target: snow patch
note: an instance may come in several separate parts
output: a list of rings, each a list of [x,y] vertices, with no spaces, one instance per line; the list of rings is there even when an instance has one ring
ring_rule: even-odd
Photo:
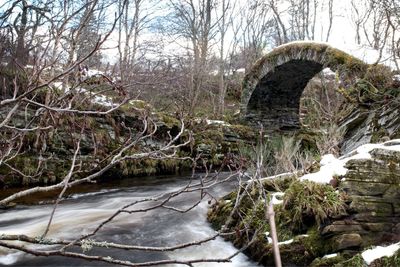
[[[265,237],[266,238],[268,243],[271,244],[273,243],[273,241],[271,237],[269,236],[270,234],[268,231],[264,233]]]
[[[104,75],[104,72],[94,69],[89,69],[87,73],[87,76],[90,77],[98,75]]]
[[[312,181],[318,183],[328,183],[332,180],[334,176],[342,176],[346,174],[347,170],[344,166],[345,162],[336,158],[332,154],[328,154],[323,156],[320,162],[321,166],[319,171],[315,173],[310,173],[305,175],[300,178],[300,180],[307,180]]]
[[[378,258],[381,258],[385,256],[390,257],[394,255],[394,253],[400,249],[400,242],[385,247],[379,246],[376,247],[365,251],[361,254],[364,260],[368,265]]]
[[[0,264],[5,265],[11,265],[17,262],[19,257],[24,253],[18,252],[15,253],[11,253],[6,255],[1,255],[0,258]]]
[[[207,125],[217,125],[230,126],[230,124],[224,121],[218,120],[211,120],[207,119],[206,121]]]
[[[312,181],[318,183],[328,183],[332,180],[334,176],[343,176],[347,173],[347,169],[343,166],[350,160],[355,159],[371,159],[372,157],[370,153],[372,150],[378,148],[387,150],[398,151],[400,152],[400,139],[396,139],[380,144],[366,144],[359,147],[357,149],[342,157],[338,158],[331,154],[324,155],[320,162],[321,166],[319,171],[315,173],[310,173],[300,177],[300,180],[307,180]]]
[[[324,68],[322,71],[323,75],[326,77],[330,77],[334,78],[336,75],[336,73],[329,68]]]
[[[272,194],[272,198],[271,200],[273,205],[283,204],[281,203],[283,203],[283,199],[281,198],[285,195],[284,194],[283,192],[276,192]]]
[[[336,257],[338,254],[336,253],[332,253],[334,254],[330,254],[323,256],[323,259],[327,259]]]
[[[76,92],[81,93],[87,95],[90,99],[91,102],[97,104],[107,107],[114,107],[118,105],[116,104],[114,104],[110,98],[104,95],[100,94],[94,94],[91,92],[90,92],[84,88],[80,87],[76,87],[75,90]]]
[[[278,242],[278,245],[284,245],[293,243],[294,240],[292,239],[284,241],[281,242]]]

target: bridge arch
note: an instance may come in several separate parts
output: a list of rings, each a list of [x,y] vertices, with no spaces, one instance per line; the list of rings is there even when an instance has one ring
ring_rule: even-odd
[[[246,75],[243,81],[241,103],[240,107],[242,118],[252,125],[257,125],[261,123],[265,129],[278,130],[294,130],[300,128],[299,115],[300,99],[303,91],[310,79],[322,70],[328,67],[333,71],[337,72],[340,79],[346,83],[353,81],[367,71],[368,65],[362,61],[340,50],[323,43],[309,42],[301,41],[303,42],[293,42],[277,47],[257,61]]]

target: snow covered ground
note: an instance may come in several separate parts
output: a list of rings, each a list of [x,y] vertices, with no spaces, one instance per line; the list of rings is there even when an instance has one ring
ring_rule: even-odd
[[[89,91],[81,87],[75,87],[73,90],[76,92],[83,94],[88,97],[88,98],[92,103],[101,105],[105,107],[114,107],[118,105],[114,103],[113,102],[111,98],[101,94],[97,94]],[[53,82],[52,84],[53,88],[60,90],[63,90],[62,86],[62,82]],[[70,87],[66,87],[64,92],[68,92],[72,89]]]

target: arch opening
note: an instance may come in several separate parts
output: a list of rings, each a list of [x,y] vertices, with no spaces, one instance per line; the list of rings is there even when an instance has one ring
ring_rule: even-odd
[[[248,102],[247,111],[245,115],[245,119],[252,124],[256,124],[261,123],[266,130],[295,130],[300,128],[300,120],[299,116],[300,100],[304,89],[312,78],[323,69],[323,65],[315,61],[294,59],[280,65],[260,79],[253,92]]]

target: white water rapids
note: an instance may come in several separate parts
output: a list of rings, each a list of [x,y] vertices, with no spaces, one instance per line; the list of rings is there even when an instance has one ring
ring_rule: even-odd
[[[133,184],[126,181],[108,188],[99,188],[96,192],[73,194],[61,203],[57,210],[47,238],[54,238],[71,239],[90,232],[98,223],[105,219],[127,203],[150,196],[172,191],[181,187],[187,182],[187,177],[157,177],[155,178],[137,178],[142,180]],[[93,239],[133,245],[154,246],[171,246],[181,243],[200,240],[215,234],[206,219],[208,205],[207,199],[194,209],[186,213],[180,213],[165,209],[158,209],[143,213],[136,213],[129,215],[120,215],[110,224],[103,228]],[[90,253],[100,253],[105,256],[138,262],[172,259],[193,259],[224,258],[238,251],[232,245],[221,238],[200,245],[169,252],[154,252],[132,251],[93,248]],[[49,204],[42,205],[20,206],[11,210],[0,211],[0,234],[23,234],[34,237],[42,234],[48,221],[53,206]],[[105,265],[104,262],[90,262],[76,259],[59,257],[37,257],[20,252],[0,247],[0,265],[23,266],[94,266]],[[249,260],[244,254],[240,253],[229,263],[199,263],[194,266],[257,266],[257,264]],[[182,195],[169,204],[182,209],[197,201],[199,192]],[[214,188],[210,191],[216,196],[221,196],[234,186],[225,184]],[[140,207],[153,206],[154,202],[140,205]]]

